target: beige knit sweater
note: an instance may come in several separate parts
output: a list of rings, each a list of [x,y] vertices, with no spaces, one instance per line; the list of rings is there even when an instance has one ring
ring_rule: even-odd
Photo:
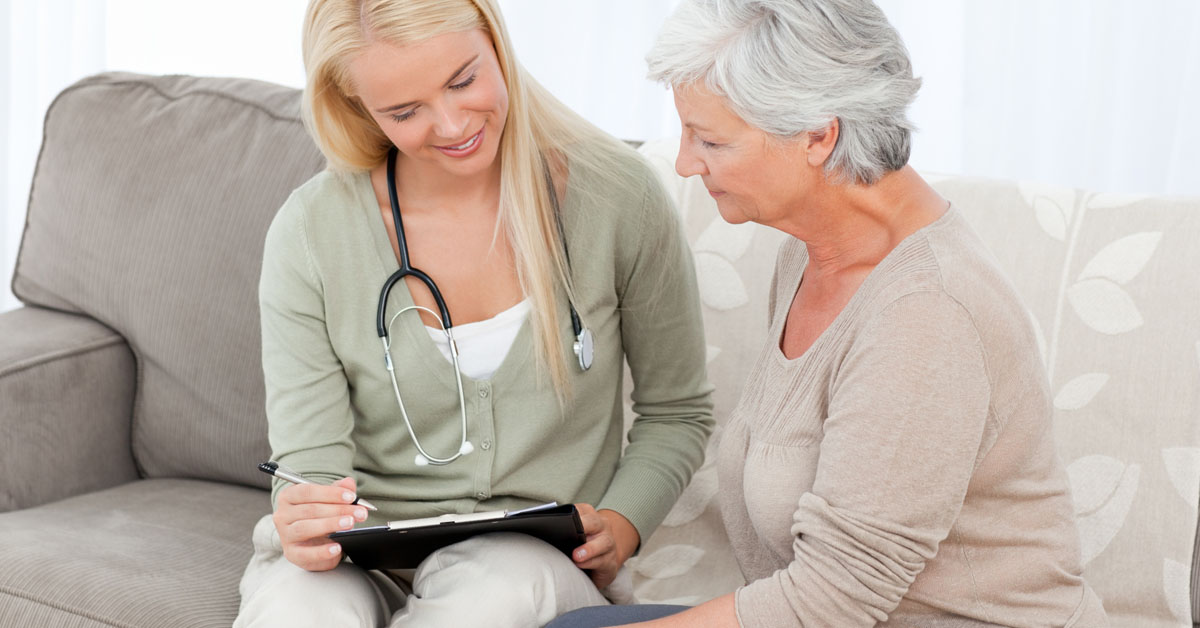
[[[1107,626],[1101,602],[1081,578],[1080,554],[1066,474],[1054,447],[1051,398],[1030,319],[1014,290],[955,208],[941,218],[903,241],[876,267],[832,325],[797,359],[787,360],[778,348],[786,316],[808,258],[803,242],[789,238],[780,251],[771,298],[769,336],[721,443],[719,456],[723,517],[747,584],[736,593],[738,619],[746,627],[957,626]]]

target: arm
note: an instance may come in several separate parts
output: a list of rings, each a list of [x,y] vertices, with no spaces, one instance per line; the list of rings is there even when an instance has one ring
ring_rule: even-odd
[[[275,525],[288,560],[314,572],[333,568],[341,560],[340,547],[324,537],[331,532],[352,527],[354,521],[366,520],[366,509],[351,505],[355,484],[351,477],[354,448],[350,436],[353,425],[346,374],[332,348],[326,326],[321,279],[309,250],[302,202],[295,193],[280,211],[267,234],[259,291],[262,329],[264,375],[269,434],[274,459],[301,472],[310,479],[330,486],[290,485],[278,480],[274,481]]]
[[[623,231],[618,270],[622,343],[634,382],[632,397],[636,417],[628,434],[628,444],[609,489],[596,508],[619,514],[637,534],[637,543],[647,538],[662,521],[703,460],[705,445],[713,427],[711,389],[705,369],[705,348],[697,285],[690,253],[674,210],[655,176],[644,171],[645,187],[639,221]],[[630,556],[636,548],[636,544],[627,549]]]
[[[738,619],[748,626],[798,626],[805,625],[872,626],[888,617],[947,535],[960,510],[977,461],[987,452],[985,429],[989,415],[990,388],[980,341],[971,318],[956,301],[939,292],[919,292],[902,297],[876,316],[857,337],[834,379],[815,479],[811,491],[802,495],[793,518],[793,561],[786,567],[735,592]]]
[[[132,455],[130,433],[136,375],[135,359],[123,339],[110,329],[89,318],[32,307],[0,313],[0,411],[0,477],[5,478],[0,493],[0,512],[21,509],[129,482],[138,478]]]
[[[788,567],[732,593],[668,618],[633,625],[657,628],[692,626],[872,626],[886,619],[947,533],[959,511],[976,461],[986,453],[982,434],[988,414],[988,384],[978,338],[969,316],[940,292],[907,296],[884,313],[860,336],[842,366],[833,391],[813,490],[801,497],[792,525],[794,558]]]

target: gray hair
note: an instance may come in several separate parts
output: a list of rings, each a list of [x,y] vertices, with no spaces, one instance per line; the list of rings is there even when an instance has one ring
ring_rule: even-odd
[[[836,180],[872,184],[886,173],[902,168],[909,159],[913,126],[905,114],[922,82],[914,77],[905,45],[880,9],[871,0],[684,0],[665,23],[647,59],[650,78],[676,87],[699,81],[711,92],[726,99],[731,110],[746,122],[778,138],[794,138],[803,133],[824,131],[835,117],[841,126],[836,146],[825,165],[825,172]]]

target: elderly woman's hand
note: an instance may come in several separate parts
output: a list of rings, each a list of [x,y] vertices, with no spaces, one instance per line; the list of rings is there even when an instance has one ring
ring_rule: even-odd
[[[589,571],[591,579],[598,589],[603,589],[613,582],[619,569],[636,550],[640,543],[640,536],[637,530],[625,517],[614,511],[605,509],[598,511],[590,504],[576,504],[587,540],[584,544],[572,552],[572,558],[578,567]]]

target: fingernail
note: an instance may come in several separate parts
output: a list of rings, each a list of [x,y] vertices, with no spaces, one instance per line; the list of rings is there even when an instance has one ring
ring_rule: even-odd
[[[329,551],[331,555],[336,555],[340,553],[341,549],[339,544],[334,544],[329,547]]]
[[[354,510],[354,515],[357,520],[362,521],[366,520],[367,516],[367,512],[365,508],[358,508]]]
[[[344,492],[342,497],[343,501],[348,503],[352,503],[356,498],[354,494],[348,491]]]
[[[353,522],[352,518],[348,516],[339,519],[339,524],[341,528],[348,528],[352,526]]]
[[[576,559],[579,560],[583,560],[587,555],[587,551],[581,549],[576,552]]]

